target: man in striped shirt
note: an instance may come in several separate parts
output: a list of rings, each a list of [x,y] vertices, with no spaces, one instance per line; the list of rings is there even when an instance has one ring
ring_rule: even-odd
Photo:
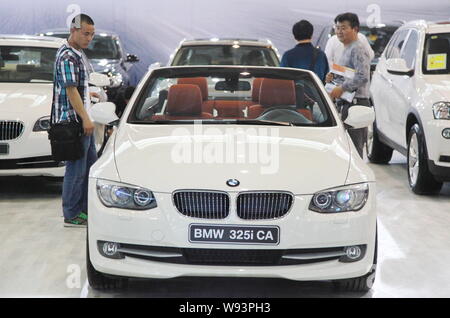
[[[53,123],[78,121],[82,125],[84,132],[83,141],[84,155],[80,160],[67,161],[63,185],[62,201],[65,227],[83,227],[87,225],[87,192],[89,169],[97,159],[94,139],[93,135],[94,125],[87,112],[91,102],[88,83],[89,79],[88,66],[83,58],[82,49],[86,49],[94,37],[95,29],[93,20],[88,15],[80,14],[73,19],[71,26],[69,39],[57,52],[55,68],[53,104],[52,111]]]

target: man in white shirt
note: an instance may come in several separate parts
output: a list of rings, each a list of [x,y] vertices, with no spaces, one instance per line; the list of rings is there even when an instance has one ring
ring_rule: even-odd
[[[324,51],[327,57],[330,69],[333,64],[338,64],[344,50],[344,44],[338,39],[337,35],[333,35],[327,42],[326,46]],[[358,40],[366,49],[368,53],[371,61],[375,55],[365,35],[358,33]]]

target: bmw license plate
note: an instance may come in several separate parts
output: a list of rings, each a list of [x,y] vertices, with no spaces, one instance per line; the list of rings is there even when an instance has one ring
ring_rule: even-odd
[[[0,144],[0,155],[5,155],[9,154],[9,144]]]
[[[216,225],[194,224],[190,224],[189,229],[189,241],[192,243],[218,243],[251,244],[274,245],[278,245],[280,237],[280,228],[277,226],[248,226],[226,225]]]

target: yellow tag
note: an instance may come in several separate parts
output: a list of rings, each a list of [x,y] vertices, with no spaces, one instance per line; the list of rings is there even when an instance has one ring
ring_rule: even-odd
[[[445,70],[447,67],[447,54],[429,54],[428,57],[427,66],[427,70],[431,71],[432,70]]]

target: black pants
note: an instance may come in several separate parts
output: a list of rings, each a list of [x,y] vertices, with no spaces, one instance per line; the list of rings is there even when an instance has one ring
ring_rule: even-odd
[[[361,158],[363,158],[363,151],[367,137],[367,127],[363,128],[355,129],[348,129],[348,133],[354,144]],[[365,106],[371,107],[370,100],[366,98],[356,98],[353,103],[343,102],[342,101],[337,104],[339,112],[341,113],[341,117],[344,122],[348,115],[348,109],[354,105]]]

